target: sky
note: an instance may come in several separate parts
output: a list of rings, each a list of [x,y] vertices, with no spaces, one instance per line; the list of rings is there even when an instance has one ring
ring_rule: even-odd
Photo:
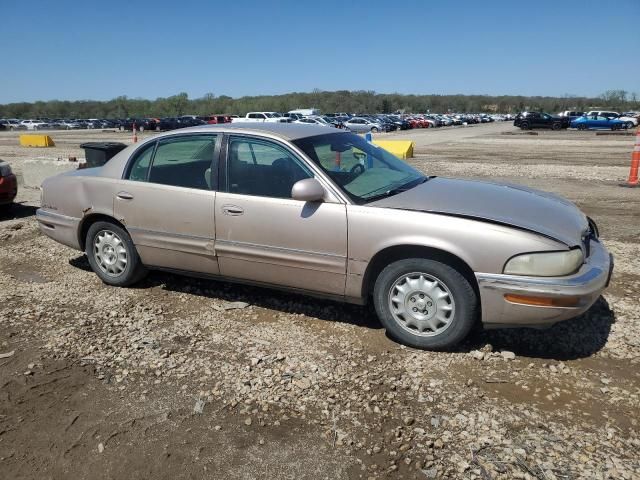
[[[609,89],[622,89],[640,94],[640,0],[538,0],[534,2],[503,0],[466,0],[444,1],[414,0],[292,0],[174,1],[0,0],[0,37],[3,45],[0,66],[0,103],[42,100],[111,99],[121,95],[151,99],[187,92],[191,99],[206,94],[240,96],[323,90],[371,90],[382,93],[596,96]]]

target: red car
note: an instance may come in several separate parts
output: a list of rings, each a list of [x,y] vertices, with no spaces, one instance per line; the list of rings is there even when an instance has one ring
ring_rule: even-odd
[[[209,115],[211,116],[198,117],[201,119],[205,121],[209,124],[218,124],[231,123],[231,118],[230,116],[222,115]]]
[[[0,161],[0,209],[8,208],[13,202],[17,194],[17,181],[16,177],[13,173],[9,164],[1,160]]]

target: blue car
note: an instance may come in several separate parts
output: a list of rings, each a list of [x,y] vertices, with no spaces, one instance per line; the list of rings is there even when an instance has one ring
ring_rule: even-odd
[[[570,124],[571,128],[576,128],[580,130],[595,129],[605,129],[610,130],[627,129],[627,124],[625,122],[613,117],[609,117],[593,115],[591,116],[583,116],[571,121]]]

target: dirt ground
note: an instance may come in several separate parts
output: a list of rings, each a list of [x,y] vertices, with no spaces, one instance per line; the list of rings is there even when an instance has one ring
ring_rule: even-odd
[[[599,224],[602,240],[615,256],[616,268],[609,290],[585,315],[544,330],[475,331],[457,351],[438,353],[408,349],[389,340],[370,309],[255,288],[154,272],[137,288],[117,289],[103,285],[91,271],[84,256],[39,234],[34,216],[40,192],[21,187],[16,208],[0,221],[0,479],[358,479],[362,478],[595,479],[640,479],[640,300],[640,190],[617,186],[627,177],[634,136],[567,131],[525,135],[507,123],[401,132],[384,135],[416,141],[416,157],[409,162],[431,175],[467,177],[524,184],[563,195],[573,201]],[[53,132],[56,148],[39,150],[17,147],[17,133],[0,133],[0,158],[9,161],[20,177],[25,158],[82,156],[79,143],[96,140],[130,141],[130,135],[113,132]]]

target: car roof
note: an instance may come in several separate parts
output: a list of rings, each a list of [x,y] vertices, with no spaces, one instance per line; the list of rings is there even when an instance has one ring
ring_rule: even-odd
[[[230,134],[237,133],[261,135],[276,137],[286,141],[290,141],[302,138],[330,134],[345,134],[344,130],[335,129],[331,127],[317,124],[307,124],[256,122],[236,122],[238,123],[204,125],[180,129],[151,137],[143,142],[130,145],[116,155],[100,169],[97,175],[105,177],[120,178],[125,166],[133,152],[159,139],[195,133],[226,133]]]
[[[234,123],[219,125],[205,125],[181,129],[173,131],[161,136],[166,136],[177,135],[188,132],[191,133],[214,133],[218,132],[223,133],[232,133],[236,132],[261,134],[265,133],[279,137],[285,140],[291,140],[330,133],[339,133],[340,131],[321,125],[305,124],[265,122],[232,122]]]

